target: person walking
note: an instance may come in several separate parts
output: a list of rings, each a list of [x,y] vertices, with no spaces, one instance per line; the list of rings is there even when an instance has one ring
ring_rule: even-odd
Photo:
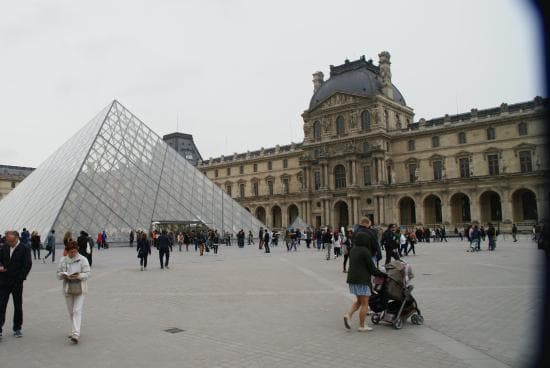
[[[134,234],[133,230],[131,230],[129,236],[129,243],[130,247],[133,247],[134,239]]]
[[[105,230],[103,230],[101,234],[102,243],[102,247],[105,249],[108,248],[107,239],[107,235]]]
[[[40,237],[37,232],[38,231],[33,231],[30,238],[31,247],[33,255],[34,260],[41,260],[40,253],[40,247],[41,243],[40,241]]]
[[[495,229],[493,224],[492,223],[488,223],[489,226],[486,233],[487,234],[488,242],[488,250],[490,251],[494,251],[496,247],[496,242],[497,234],[496,229]]]
[[[329,228],[327,228],[323,233],[322,238],[323,236],[323,249],[326,249],[327,253],[326,260],[330,260],[331,256],[332,240],[332,234]]]
[[[168,263],[169,265],[170,247],[170,240],[167,235],[166,230],[163,230],[161,234],[161,235],[158,236],[157,240],[159,255],[161,269],[165,269],[163,268],[169,269]]]
[[[335,259],[337,259],[341,254],[341,249],[343,238],[343,234],[338,233],[340,232],[335,232],[333,235],[333,246]]]
[[[270,248],[269,244],[270,236],[269,232],[266,228],[265,230],[263,240],[263,244],[265,249],[265,253],[270,253]]]
[[[2,330],[5,320],[6,310],[10,294],[12,295],[14,309],[13,322],[13,332],[15,337],[20,338],[23,336],[21,331],[23,322],[23,301],[22,297],[23,293],[23,284],[32,267],[32,260],[30,248],[19,242],[19,234],[15,231],[7,231],[5,237],[5,246],[0,248],[0,339],[2,336]]]
[[[398,230],[397,228],[396,235],[399,236],[400,245],[399,250],[399,256],[402,257],[403,257],[404,254],[406,254],[408,243],[407,235],[408,235],[406,231],[401,232],[399,228]]]
[[[79,343],[81,332],[82,313],[85,295],[87,291],[87,281],[90,276],[91,270],[87,258],[78,252],[79,246],[72,239],[66,249],[68,254],[61,259],[57,271],[57,275],[60,280],[63,280],[63,290],[68,311],[71,322],[71,332],[69,339],[75,344]]]
[[[372,256],[369,250],[375,247],[370,236],[362,231],[354,235],[354,245],[350,252],[349,265],[349,269],[347,277],[347,282],[349,286],[350,293],[356,296],[356,300],[352,305],[350,309],[344,316],[344,324],[347,329],[351,329],[350,323],[354,313],[359,310],[359,326],[358,331],[361,332],[371,331],[373,329],[364,323],[368,312],[368,300],[372,290],[371,280],[372,276],[382,276],[386,275],[376,268],[372,260]]]
[[[190,251],[188,250],[190,242],[190,238],[188,233],[186,231],[184,234],[184,239],[183,241],[185,246],[186,252]]]
[[[347,269],[346,268],[349,257],[349,254],[352,247],[352,231],[348,230],[344,239],[342,247],[343,247],[343,273],[347,273]]]
[[[481,241],[481,233],[477,225],[476,225],[471,228],[469,233],[470,243],[471,252],[478,251],[482,250],[481,249],[480,245]]]
[[[259,240],[259,249],[261,250],[263,246],[264,242],[264,230],[262,226],[259,231],[259,236],[258,234]]]
[[[417,241],[416,235],[415,232],[411,232],[409,235],[408,239],[410,244],[410,247],[407,249],[405,254],[408,256],[408,254],[412,251],[414,255],[416,255],[415,250],[415,245]]]
[[[30,235],[29,231],[25,228],[24,227],[21,233],[20,242],[20,243],[25,246],[28,245],[30,239]]]
[[[88,240],[89,236],[85,231],[81,231],[79,237],[77,238],[78,252],[83,256],[87,258],[89,264],[91,265],[91,251],[90,246]]]
[[[249,230],[248,237],[248,245],[254,245],[253,234],[251,230]]]
[[[48,235],[46,241],[46,251],[48,251],[48,253],[43,259],[43,263],[45,263],[47,258],[51,255],[52,257],[52,263],[56,262],[55,261],[55,246],[56,240],[55,235],[55,231],[53,228]]]
[[[398,260],[400,259],[398,251],[399,245],[399,237],[397,237],[396,232],[397,228],[395,224],[390,224],[387,229],[383,234],[382,239],[382,243],[386,252],[386,257],[385,264],[391,263],[391,258]]]
[[[97,246],[98,250],[100,250],[102,246],[102,237],[101,233],[98,233],[96,241]]]
[[[137,243],[137,248],[138,258],[140,258],[140,261],[141,271],[145,270],[147,266],[147,261],[148,257],[151,253],[151,247],[150,243],[147,238],[146,232],[142,232],[138,238]]]
[[[512,230],[511,230],[514,243],[515,242],[517,242],[517,234],[518,230],[516,225],[515,222],[512,226]]]
[[[182,247],[184,243],[184,236],[180,231],[177,236],[177,241],[179,249],[179,253],[180,252],[182,251]]]

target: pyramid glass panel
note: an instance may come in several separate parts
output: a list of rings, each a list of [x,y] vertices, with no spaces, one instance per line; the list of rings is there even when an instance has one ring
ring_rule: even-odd
[[[171,148],[154,132],[118,102],[114,101],[57,150],[13,191],[0,202],[0,231],[7,229],[20,230],[25,227],[45,235],[52,227],[61,234],[68,230],[76,234],[82,230],[95,234],[105,230],[111,242],[125,242],[131,230],[139,229],[148,230],[153,221],[165,222],[200,222],[213,229],[235,232],[241,229],[257,232],[264,225],[209,180],[198,170]]]

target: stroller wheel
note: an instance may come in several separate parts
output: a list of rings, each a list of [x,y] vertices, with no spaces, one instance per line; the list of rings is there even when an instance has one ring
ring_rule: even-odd
[[[417,315],[417,319],[418,323],[416,324],[420,325],[423,325],[424,321],[424,319],[422,315]]]
[[[415,324],[413,325],[418,325],[419,323],[418,316],[419,318],[419,316],[415,314],[411,316],[411,323]]]
[[[377,313],[376,313],[371,316],[371,320],[373,324],[379,324],[380,320],[380,315]]]
[[[399,330],[400,329],[402,328],[403,323],[401,319],[402,318],[397,318],[393,323],[394,328]]]

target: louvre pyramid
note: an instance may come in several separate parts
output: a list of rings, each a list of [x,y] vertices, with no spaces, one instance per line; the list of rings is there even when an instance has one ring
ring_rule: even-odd
[[[71,230],[75,235],[82,230],[94,235],[105,230],[112,242],[125,241],[132,229],[149,229],[152,222],[185,221],[202,223],[213,229],[235,233],[241,229],[257,232],[263,224],[253,216],[168,145],[154,132],[116,100],[105,108],[49,157],[15,189],[0,202],[0,231],[11,229],[21,230],[24,226],[31,231],[35,230],[44,235],[54,228],[59,235]]]

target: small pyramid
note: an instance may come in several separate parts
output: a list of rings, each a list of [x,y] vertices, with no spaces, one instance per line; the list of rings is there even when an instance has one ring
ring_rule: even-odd
[[[27,228],[44,236],[53,228],[59,235],[69,231],[77,235],[82,229],[93,235],[105,230],[111,242],[126,241],[131,230],[139,229],[148,230],[153,222],[194,222],[201,223],[213,229],[235,233],[241,229],[258,232],[259,228],[265,226],[168,145],[154,132],[121,104],[115,100],[105,108],[49,157],[15,189],[0,202],[0,230]]]

